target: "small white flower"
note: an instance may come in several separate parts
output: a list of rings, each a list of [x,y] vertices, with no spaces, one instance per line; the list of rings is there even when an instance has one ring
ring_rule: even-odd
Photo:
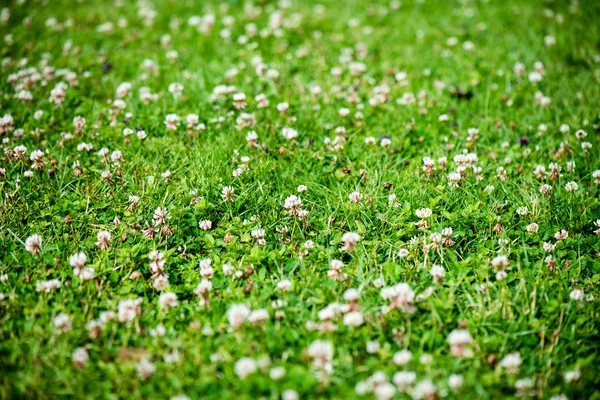
[[[178,302],[176,293],[170,292],[164,292],[159,296],[159,300],[158,302],[161,308],[166,309],[164,310],[168,311],[177,306]]]
[[[147,360],[142,360],[137,364],[136,369],[136,371],[141,380],[145,380],[149,379],[152,376],[156,369],[156,366],[151,362]]]
[[[403,366],[407,364],[411,361],[412,357],[412,353],[408,350],[403,350],[396,352],[393,356],[393,363],[396,365]]]
[[[199,222],[199,227],[203,230],[208,230],[212,229],[212,222],[209,220],[203,220]]]
[[[235,371],[239,378],[243,379],[253,373],[257,371],[257,365],[256,361],[251,358],[245,357],[240,359],[236,362],[234,367]]]
[[[575,181],[571,181],[565,184],[565,190],[568,192],[572,192],[577,190],[578,189],[578,185]]]
[[[432,214],[432,210],[428,208],[420,208],[422,209],[417,209],[416,212],[417,217],[422,218],[420,219],[425,219],[429,218]]]
[[[573,301],[583,301],[584,297],[584,293],[582,289],[577,288],[577,289],[572,290],[569,295],[570,299]]]
[[[65,314],[66,313],[62,313],[53,318],[53,322],[56,329],[61,332],[68,332],[71,328],[71,321],[69,315]]]
[[[39,235],[35,234],[33,235],[28,237],[25,242],[25,247],[27,251],[35,255],[40,253],[41,251],[42,241],[42,237]]]

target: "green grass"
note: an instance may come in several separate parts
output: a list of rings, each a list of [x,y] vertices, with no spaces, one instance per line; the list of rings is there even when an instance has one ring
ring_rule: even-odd
[[[114,2],[24,0],[3,5],[0,29],[0,118],[1,158],[0,169],[0,398],[109,398],[166,399],[179,395],[206,399],[429,398],[600,398],[600,307],[600,206],[599,202],[600,4],[593,1],[407,1],[289,2],[190,1]],[[392,309],[383,289],[407,282],[416,298]],[[269,313],[266,321],[252,323],[243,314],[237,328],[230,314],[237,304]],[[128,324],[116,317],[123,300],[141,298],[141,309]],[[204,299],[194,292],[202,279],[201,260],[211,259],[213,272],[204,274],[213,286]],[[83,251],[94,277],[87,280],[70,265],[70,256]],[[283,205],[290,194],[300,196],[307,217],[292,215]],[[164,277],[151,273],[149,253],[164,253]],[[214,27],[202,34],[189,17],[214,15]],[[468,330],[465,346],[452,349],[447,337],[455,330]],[[118,86],[126,82],[132,85],[121,111],[115,105]],[[474,153],[455,186],[450,184],[463,154]],[[345,251],[342,235],[350,231],[361,236],[354,251]],[[176,293],[178,303],[171,309],[160,306],[159,297],[166,292]],[[68,84],[61,105],[51,101],[51,92],[61,82]],[[109,310],[116,314],[96,332],[88,325]],[[342,260],[343,280],[331,279],[331,261]],[[152,220],[158,207],[167,209],[171,217],[161,224]],[[432,244],[444,228],[452,228],[451,242]],[[61,286],[47,292],[36,290],[43,281],[58,280]],[[415,372],[415,381],[403,387],[397,372]],[[519,352],[521,364],[512,372],[505,356]],[[43,239],[39,253],[25,242],[36,233]],[[169,113],[181,117],[174,131],[163,122]],[[100,231],[111,232],[106,250],[97,244]],[[254,116],[252,126],[239,126],[243,112]],[[420,228],[417,209],[433,211]],[[423,157],[434,159],[435,171],[425,173]],[[258,134],[257,146],[249,146],[245,138],[252,130]],[[286,126],[299,132],[293,141],[281,135]],[[139,92],[145,86],[157,97],[145,102]],[[221,96],[213,96],[218,85],[236,86]],[[183,84],[180,97],[169,92],[170,83]],[[221,197],[225,186],[235,189],[231,202]],[[446,273],[437,281],[430,272],[436,264]],[[186,128],[186,115],[197,114],[199,121]],[[158,70],[148,73],[143,60],[153,60]],[[233,93],[244,93],[247,99],[236,107]],[[359,300],[348,300],[347,289],[358,289]],[[415,101],[405,105],[396,101],[411,93]],[[537,92],[551,100],[545,107],[536,100]],[[86,119],[80,131],[73,124],[77,115]],[[255,96],[265,94],[269,106],[261,107]],[[403,364],[401,350],[409,350],[413,358]],[[168,287],[157,291],[155,284],[168,277]],[[540,82],[530,75],[540,61]],[[36,164],[30,157],[36,149],[44,154]],[[97,27],[111,21],[111,32],[100,32]],[[349,199],[352,191],[363,195],[358,204]],[[111,153],[119,150],[123,161],[112,162]],[[152,238],[142,232],[149,226],[158,230]],[[560,166],[560,175],[552,176],[550,163]],[[208,231],[198,227],[206,219],[213,223]],[[479,129],[475,140],[469,140],[469,128]],[[286,279],[292,283],[288,291],[277,286]],[[554,235],[563,229],[569,233],[564,241]],[[140,198],[135,208],[129,205],[132,194]],[[78,148],[82,142],[94,146],[89,152]],[[148,135],[143,141],[134,134],[141,129]],[[240,375],[246,356],[251,367]],[[264,229],[264,245],[255,235]],[[287,113],[276,106],[287,101]],[[106,147],[106,160],[97,152]]]

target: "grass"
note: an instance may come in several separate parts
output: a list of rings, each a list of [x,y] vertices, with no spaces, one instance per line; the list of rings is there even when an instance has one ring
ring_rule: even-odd
[[[23,1],[5,3],[1,12],[0,129],[2,156],[0,171],[0,398],[262,398],[266,399],[329,398],[600,398],[599,355],[600,206],[599,201],[600,58],[599,5],[591,1],[376,1],[184,2]],[[180,116],[169,130],[167,114]],[[295,129],[297,136],[287,140],[285,127]],[[131,299],[140,299],[142,306],[126,308]],[[425,157],[431,158],[434,170],[426,171]],[[342,271],[334,272],[335,260],[343,262]],[[223,195],[225,187],[234,188],[230,199]],[[82,251],[84,263],[71,257]],[[268,106],[255,97],[264,93]],[[252,130],[259,138],[246,140]]]

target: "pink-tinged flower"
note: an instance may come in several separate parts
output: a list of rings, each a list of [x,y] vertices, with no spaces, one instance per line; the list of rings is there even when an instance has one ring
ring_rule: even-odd
[[[341,239],[344,244],[345,245],[341,248],[345,251],[351,252],[356,250],[356,243],[358,243],[361,239],[361,238],[357,233],[353,232],[347,232],[343,234]]]
[[[473,356],[473,351],[470,346],[474,341],[469,331],[462,329],[457,329],[450,332],[448,336],[447,340],[450,345],[451,349],[451,353],[456,357],[465,358],[469,358]]]
[[[27,251],[35,255],[39,254],[41,251],[42,242],[42,238],[39,234],[35,234],[28,237],[25,242],[25,247]]]
[[[103,250],[110,248],[111,236],[110,232],[106,231],[99,231],[97,235],[97,240],[96,245],[100,247]]]

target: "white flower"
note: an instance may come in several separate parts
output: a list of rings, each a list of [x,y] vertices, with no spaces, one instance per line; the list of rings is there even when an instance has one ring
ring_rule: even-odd
[[[563,229],[555,233],[555,239],[560,241],[562,240],[566,240],[568,237],[568,231],[567,231]]]
[[[527,207],[523,206],[521,207],[519,207],[516,211],[518,215],[525,216],[529,214],[529,211]]]
[[[97,240],[96,245],[100,247],[102,250],[106,250],[110,246],[111,236],[110,232],[106,231],[99,231],[97,235]]]
[[[199,222],[199,227],[203,230],[208,230],[212,229],[212,222],[209,220],[203,220]]]
[[[282,392],[282,400],[297,400],[299,399],[299,395],[298,394],[295,390],[289,389]]]
[[[28,237],[25,242],[25,247],[27,251],[35,255],[40,253],[42,244],[42,239],[40,235],[36,234],[35,234]]]
[[[396,393],[396,388],[391,383],[387,382],[382,383],[375,386],[374,393],[378,400],[388,400],[393,398]]]
[[[372,354],[376,353],[380,350],[381,346],[379,342],[377,341],[368,341],[366,346],[366,350],[368,354]]]
[[[520,366],[522,362],[519,352],[513,352],[505,356],[500,362],[500,366],[506,370],[510,374],[514,374],[518,371]]]
[[[87,257],[85,253],[81,252],[77,253],[74,253],[74,254],[70,256],[69,261],[70,265],[74,268],[80,269],[84,267],[86,262]]]
[[[209,258],[205,259],[202,259],[199,263],[200,270],[200,274],[203,278],[208,279],[212,279],[214,275],[214,270],[212,267],[212,260]]]
[[[578,185],[575,181],[571,181],[565,184],[565,190],[568,192],[572,192],[577,190],[578,189]]]
[[[294,195],[289,195],[285,200],[284,204],[284,208],[289,209],[296,209],[301,206],[302,202],[302,200],[298,197]]]
[[[161,307],[167,311],[168,311],[177,306],[178,303],[176,294],[172,292],[164,292],[159,296],[159,300],[158,302]]]
[[[412,353],[408,350],[400,350],[393,355],[393,363],[396,365],[403,366],[409,363],[412,358]]]
[[[473,356],[473,352],[469,345],[475,342],[474,341],[469,331],[462,329],[457,329],[452,331],[451,331],[447,338],[447,340],[451,347],[451,351],[452,355],[456,357],[460,357],[469,358]]]
[[[539,229],[539,227],[537,223],[532,223],[528,225],[527,225],[526,229],[528,233],[537,233]]]
[[[157,291],[161,291],[168,287],[169,286],[168,275],[164,274],[162,274],[153,279],[153,286]]]
[[[517,395],[520,396],[529,396],[530,390],[534,385],[534,383],[531,378],[522,378],[524,379],[520,379],[515,382],[515,388],[517,391]]]
[[[257,371],[257,366],[256,361],[251,358],[245,357],[240,359],[236,362],[234,367],[235,371],[239,378],[243,379],[253,373]]]
[[[290,140],[294,139],[298,136],[298,132],[295,129],[287,127],[284,127],[282,130],[282,134],[286,139]]]
[[[197,286],[194,291],[194,293],[198,296],[202,296],[211,291],[212,291],[213,286],[211,281],[207,279],[203,279]]]
[[[407,313],[413,313],[416,309],[413,303],[415,296],[414,292],[407,283],[399,283],[398,285],[383,288],[380,293],[383,298],[390,301],[390,309],[394,309],[398,308]]]
[[[574,370],[566,371],[564,375],[565,380],[567,383],[571,383],[576,381],[580,379],[581,378],[581,374],[580,370],[576,369]]]
[[[414,399],[418,400],[434,398],[437,388],[431,380],[425,380],[418,383],[415,387],[412,394]]]
[[[155,329],[150,329],[150,331],[149,332],[152,337],[163,337],[166,333],[166,329],[163,324],[159,324]]]
[[[258,309],[250,312],[247,319],[250,323],[255,324],[259,324],[269,319],[269,314],[267,310],[265,309]]]
[[[53,280],[41,281],[37,282],[36,285],[36,291],[39,292],[43,292],[48,293],[52,291],[61,287],[61,283],[60,281],[56,279],[51,279]]]
[[[83,368],[87,362],[89,358],[89,355],[87,351],[82,347],[78,347],[72,354],[72,359],[75,365],[79,368]]]
[[[314,340],[310,345],[307,351],[308,355],[313,359],[313,366],[320,368],[327,368],[331,360],[332,360],[334,351],[332,342],[320,340]]]
[[[350,200],[351,201],[354,203],[359,203],[363,196],[360,192],[356,191],[352,192],[348,196]]]
[[[276,366],[278,367],[273,367],[269,372],[269,376],[274,380],[278,380],[282,379],[285,375],[286,371],[285,367],[281,366]]]
[[[491,264],[494,268],[506,268],[508,265],[508,258],[504,255],[499,255],[492,259]]]
[[[232,202],[233,200],[233,196],[235,191],[233,187],[229,186],[225,186],[224,188],[223,186],[221,197],[222,195],[223,200]]]
[[[70,318],[67,314],[63,313],[62,313],[53,318],[53,323],[54,325],[57,330],[63,332],[68,332],[71,328],[71,322]]]
[[[180,121],[180,117],[176,114],[167,114],[165,117],[164,123],[169,130],[175,130],[177,129],[177,125]]]
[[[433,362],[433,357],[431,354],[425,353],[419,357],[420,364],[429,365]]]
[[[431,269],[430,268],[430,273],[436,283],[438,283],[444,280],[445,275],[445,271],[443,267],[439,265],[433,265]]]
[[[247,320],[250,313],[250,309],[246,306],[242,304],[234,304],[228,309],[227,313],[227,317],[229,324],[232,328],[238,328],[244,324]]]
[[[363,316],[361,312],[355,311],[357,312],[349,312],[344,315],[343,321],[344,325],[352,327],[356,327],[362,325],[364,321]]]
[[[357,242],[361,240],[361,236],[354,232],[347,232],[343,234],[341,240],[346,244],[343,246],[343,250],[346,251],[351,252],[349,251],[353,251],[357,248],[355,246]]]
[[[353,288],[349,288],[351,289],[348,289],[344,292],[343,297],[346,301],[353,302],[354,302],[358,301],[360,294],[358,290]]]
[[[81,269],[78,275],[82,281],[88,281],[94,278],[94,272],[95,272],[94,268],[90,267],[85,267]]]
[[[231,275],[234,271],[234,266],[230,264],[224,264],[222,267],[223,274],[227,276]]]
[[[453,389],[458,389],[463,386],[464,382],[464,379],[462,375],[454,374],[453,374],[449,376],[448,381],[448,385]]]
[[[417,377],[415,372],[411,371],[402,371],[395,373],[391,380],[396,384],[401,391],[405,391],[415,382]]]
[[[279,289],[285,292],[286,291],[290,290],[292,283],[290,280],[286,279],[282,280],[277,283],[277,289]]]
[[[121,300],[118,306],[118,319],[120,322],[124,322],[128,323],[132,321],[141,314],[141,305],[143,300],[141,297],[136,299],[127,299]]]
[[[429,218],[432,214],[432,210],[428,208],[420,208],[422,209],[417,209],[416,212],[417,217],[422,218],[420,219],[425,219]]]
[[[155,371],[156,370],[156,366],[151,362],[147,360],[142,360],[137,364],[136,369],[136,371],[139,377],[143,380],[150,378]]]
[[[577,288],[577,289],[572,290],[569,295],[570,299],[573,301],[582,301],[584,298],[584,293],[582,289]]]

